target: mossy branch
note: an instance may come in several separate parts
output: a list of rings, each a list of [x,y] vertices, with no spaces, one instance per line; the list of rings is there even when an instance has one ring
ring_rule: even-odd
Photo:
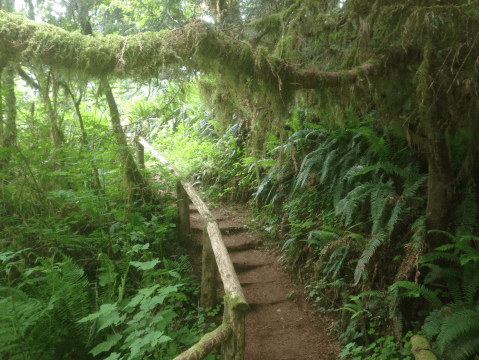
[[[146,32],[131,36],[124,37],[117,35],[95,36],[84,36],[77,32],[69,32],[51,25],[34,22],[20,16],[0,11],[0,60],[29,63],[43,64],[66,71],[79,72],[88,76],[102,78],[106,76],[130,77],[140,79],[147,79],[158,76],[165,67],[176,69],[177,73],[185,73],[183,66],[188,70],[199,70],[205,73],[219,73],[231,79],[242,77],[254,78],[262,83],[264,89],[281,95],[281,100],[287,102],[287,95],[296,89],[312,89],[320,87],[333,87],[358,83],[361,76],[369,76],[378,65],[372,61],[352,69],[338,72],[325,72],[308,69],[299,69],[285,61],[265,54],[255,49],[245,42],[236,41],[213,26],[200,20],[195,20],[180,28],[168,31]]]

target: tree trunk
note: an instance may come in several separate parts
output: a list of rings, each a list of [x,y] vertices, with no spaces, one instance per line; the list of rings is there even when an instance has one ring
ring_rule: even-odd
[[[427,136],[428,180],[428,190],[427,219],[426,224],[427,230],[441,230],[446,231],[448,223],[451,219],[452,213],[452,185],[454,177],[446,140],[445,126],[431,120],[431,124],[426,128]],[[426,243],[429,251],[435,250],[434,249],[449,242],[449,238],[442,234],[433,232],[427,235],[427,239]]]
[[[141,169],[145,169],[144,149],[144,147],[136,138],[135,140],[136,156],[138,164]]]
[[[4,114],[3,109],[4,111],[3,96],[3,89],[2,85],[3,71],[5,67],[5,65],[4,64],[0,62],[0,139],[4,138],[3,137],[4,118]]]
[[[43,96],[44,102],[48,112],[48,116],[51,126],[51,136],[55,147],[59,147],[63,144],[64,140],[64,135],[61,129],[61,125],[59,125],[57,116],[58,116],[57,106],[59,85],[52,72],[50,72],[47,76],[46,86],[42,87],[43,91]],[[52,83],[52,101],[50,98],[50,83]]]
[[[70,88],[66,83],[61,83],[67,93],[69,94],[74,104],[75,109],[78,119],[80,127],[82,134],[81,141],[83,145],[87,146],[88,144],[87,132],[85,131],[82,115],[80,109],[80,105],[82,96],[81,93],[77,101],[75,97]],[[91,160],[91,164],[93,172],[94,178],[94,184],[95,188],[99,194],[106,194],[102,187],[100,179],[98,170],[93,160]]]
[[[145,204],[152,200],[152,194],[148,183],[141,173],[128,147],[128,144],[121,123],[119,111],[111,89],[108,83],[105,90],[106,99],[109,107],[113,134],[120,149],[121,160],[124,168],[125,179],[129,188],[128,190],[133,199],[140,197]]]
[[[5,100],[5,115],[3,121],[4,127],[3,127],[1,143],[2,147],[7,148],[15,144],[16,140],[16,117],[17,115],[15,89],[15,82],[14,84],[15,73],[13,67],[7,65],[3,83],[3,87],[6,91]],[[4,168],[8,164],[9,158],[8,156],[0,160],[0,169]]]

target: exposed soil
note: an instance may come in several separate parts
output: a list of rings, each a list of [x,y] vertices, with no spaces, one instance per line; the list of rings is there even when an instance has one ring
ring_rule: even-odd
[[[210,211],[217,220],[247,301],[250,306],[250,310],[246,317],[246,339],[245,360],[290,360],[313,359],[337,359],[339,345],[326,334],[331,322],[326,317],[314,314],[308,309],[302,289],[298,287],[293,288],[291,281],[278,261],[276,253],[263,251],[255,249],[256,239],[247,230],[247,210],[229,210],[211,209]],[[191,204],[190,222],[192,230],[193,243],[201,243],[204,222]],[[193,262],[198,262],[198,252],[194,257]],[[218,282],[221,282],[218,274]]]

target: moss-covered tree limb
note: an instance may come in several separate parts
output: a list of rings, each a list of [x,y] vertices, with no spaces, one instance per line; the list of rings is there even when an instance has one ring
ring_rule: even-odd
[[[199,20],[193,21],[181,28],[169,31],[148,32],[126,37],[116,35],[98,36],[84,36],[77,32],[72,33],[50,25],[31,21],[19,16],[0,11],[0,56],[10,61],[46,64],[54,68],[80,72],[92,77],[103,77],[108,75],[146,79],[158,76],[165,67],[196,69],[206,72],[216,72],[237,77],[241,75],[258,79],[273,91],[291,87],[309,89],[324,86],[337,86],[357,83],[360,74],[367,75],[374,71],[377,64],[370,62],[349,71],[327,72],[297,68],[289,63],[256,50],[247,43],[234,40],[211,25]]]

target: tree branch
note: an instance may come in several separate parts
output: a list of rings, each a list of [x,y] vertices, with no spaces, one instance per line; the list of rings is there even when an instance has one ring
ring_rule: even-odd
[[[321,87],[336,87],[358,83],[361,76],[370,76],[379,65],[369,62],[352,69],[334,72],[327,72],[310,69],[299,69],[285,61],[259,53],[248,43],[234,40],[210,24],[199,20],[192,21],[183,27],[169,31],[140,33],[131,39],[117,35],[97,36],[84,36],[77,33],[71,33],[51,25],[36,23],[19,16],[0,11],[0,53],[9,60],[44,64],[57,68],[84,73],[90,76],[103,78],[108,75],[146,79],[157,76],[163,67],[170,67],[185,75],[184,67],[190,71],[199,70],[212,73],[229,74],[236,77],[240,75],[260,80],[272,91],[281,91],[285,88],[292,89],[313,89]]]
[[[40,91],[40,85],[25,72],[21,67],[17,67],[16,69],[18,74],[27,84],[28,85],[36,90]]]

